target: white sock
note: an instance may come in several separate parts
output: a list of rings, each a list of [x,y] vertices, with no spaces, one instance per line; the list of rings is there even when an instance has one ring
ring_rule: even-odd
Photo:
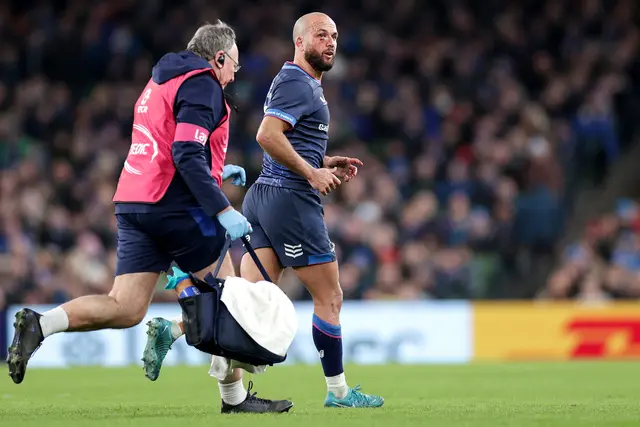
[[[183,332],[179,324],[182,320],[181,318],[179,319],[175,319],[171,321],[171,334],[173,339],[176,340],[182,336]]]
[[[238,405],[246,400],[247,396],[247,392],[244,387],[243,380],[241,379],[235,382],[227,384],[218,383],[221,396],[223,401],[228,404],[234,406]]]
[[[51,310],[43,313],[39,321],[41,326],[42,332],[45,338],[53,334],[66,331],[69,326],[69,321],[67,313],[60,307]]]
[[[333,392],[335,396],[339,399],[343,398],[348,394],[349,388],[346,382],[345,373],[340,374],[332,377],[325,377],[328,392]]]

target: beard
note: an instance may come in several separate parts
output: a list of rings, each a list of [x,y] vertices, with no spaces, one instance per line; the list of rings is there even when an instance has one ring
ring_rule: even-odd
[[[326,61],[323,56],[323,54],[316,51],[309,50],[305,52],[304,56],[306,61],[318,72],[327,72],[333,67],[333,63],[335,58],[335,53],[330,62]]]

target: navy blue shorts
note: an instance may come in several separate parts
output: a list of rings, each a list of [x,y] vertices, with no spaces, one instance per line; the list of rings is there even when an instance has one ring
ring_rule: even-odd
[[[318,195],[309,191],[291,189],[262,184],[253,184],[246,195],[243,204],[243,214],[251,223],[253,230],[250,236],[250,240],[254,248],[270,247],[274,249],[282,266],[287,267],[299,267],[336,261],[336,257],[333,243],[329,240],[328,232],[324,219],[324,210]]]
[[[183,271],[195,273],[206,268],[217,260],[225,241],[225,230],[216,219],[207,216],[201,208],[195,208],[187,211],[155,213],[133,213],[117,214],[117,256],[116,275],[140,272],[160,272],[168,270],[173,260]]]

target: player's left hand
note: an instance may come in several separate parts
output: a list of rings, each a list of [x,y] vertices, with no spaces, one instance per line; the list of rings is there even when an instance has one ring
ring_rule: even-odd
[[[344,182],[348,182],[356,176],[358,171],[358,167],[363,165],[362,161],[356,158],[353,158],[341,156],[335,156],[331,157],[327,157],[324,163],[324,167],[330,168],[334,167],[338,169],[333,173]]]
[[[235,186],[245,186],[246,182],[246,173],[243,167],[229,164],[224,166],[222,176],[222,180],[225,181],[230,178],[233,178],[231,183]]]

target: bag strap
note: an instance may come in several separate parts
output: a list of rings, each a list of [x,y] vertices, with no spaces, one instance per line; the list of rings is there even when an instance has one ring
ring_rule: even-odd
[[[256,254],[247,237],[243,236],[241,239],[246,249],[261,273],[263,277],[266,281],[272,282],[272,281],[263,265]],[[218,277],[218,274],[222,266],[225,257],[230,248],[231,244],[231,239],[227,236],[226,240],[220,253],[219,260],[213,272],[211,273],[214,278]]]
[[[260,271],[264,279],[269,282],[273,283],[266,270],[261,262],[258,257],[248,239],[245,235],[241,239],[246,249],[256,265]]]
[[[225,257],[230,248],[231,242],[231,238],[227,237],[223,246],[222,250],[221,250],[218,262],[212,274],[213,278],[217,278]]]

